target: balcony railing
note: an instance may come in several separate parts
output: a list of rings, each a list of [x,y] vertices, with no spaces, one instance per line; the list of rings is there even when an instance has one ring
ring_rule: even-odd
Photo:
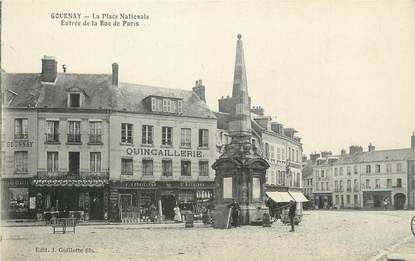
[[[80,143],[81,141],[81,134],[67,134],[67,142],[70,143]]]
[[[46,138],[46,143],[58,143],[59,141],[59,133],[47,133],[45,134]]]
[[[102,144],[102,134],[90,134],[89,137],[89,143],[92,144]]]
[[[14,139],[28,139],[28,134],[26,133],[18,133],[14,134]]]
[[[98,172],[87,172],[81,171],[77,173],[76,172],[62,171],[51,172],[47,171],[38,171],[37,174],[37,178],[42,179],[108,179],[109,177],[109,172],[104,171]]]

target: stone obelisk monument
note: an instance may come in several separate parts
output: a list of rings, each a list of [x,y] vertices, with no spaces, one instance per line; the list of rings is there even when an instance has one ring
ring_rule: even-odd
[[[248,95],[248,91],[242,38],[239,33],[237,42],[234,75],[232,97],[229,101],[230,110],[229,129],[229,136],[232,138],[231,143],[225,146],[225,151],[212,166],[216,171],[215,182],[216,190],[215,188],[216,219],[223,218],[223,213],[226,209],[233,199],[239,203],[241,210],[241,214],[240,223],[244,225],[256,222],[261,222],[264,211],[264,193],[265,175],[269,165],[262,157],[257,154],[257,149],[251,142],[252,129],[251,128],[250,99]]]

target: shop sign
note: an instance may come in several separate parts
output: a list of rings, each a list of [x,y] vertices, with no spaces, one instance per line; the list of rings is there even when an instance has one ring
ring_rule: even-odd
[[[151,188],[156,187],[156,183],[152,182],[148,182],[130,181],[125,181],[118,184],[114,184],[120,186],[127,188]]]
[[[10,187],[26,187],[30,185],[30,179],[5,179],[1,181],[3,182],[3,184]]]
[[[182,150],[168,149],[146,148],[127,148],[126,150],[126,154],[129,155],[153,156],[172,157],[193,158],[202,158],[203,156],[202,151],[198,150]]]
[[[32,147],[32,146],[34,142],[29,140],[15,140],[13,141],[8,141],[7,143],[7,147],[16,147],[20,148],[25,147]]]

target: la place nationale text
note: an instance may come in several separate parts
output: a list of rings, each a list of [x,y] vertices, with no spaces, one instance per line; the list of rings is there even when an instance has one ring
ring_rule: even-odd
[[[142,20],[149,19],[149,15],[145,14],[136,14],[132,13],[124,14],[126,13],[112,14],[107,13],[97,14],[93,13],[92,16],[82,16],[82,13],[57,13],[53,12],[55,13],[51,13],[51,19],[60,19],[62,26],[82,26],[81,18],[91,18],[94,20],[98,20],[99,26],[110,26],[112,25],[111,21],[120,20],[120,25],[125,26],[139,26],[140,24],[138,20]]]

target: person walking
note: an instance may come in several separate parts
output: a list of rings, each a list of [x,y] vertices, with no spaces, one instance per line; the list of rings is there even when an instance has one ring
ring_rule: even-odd
[[[296,212],[296,203],[292,200],[291,199],[289,206],[289,213],[288,213],[290,221],[291,227],[290,233],[291,232],[295,232],[295,227],[294,220]]]

